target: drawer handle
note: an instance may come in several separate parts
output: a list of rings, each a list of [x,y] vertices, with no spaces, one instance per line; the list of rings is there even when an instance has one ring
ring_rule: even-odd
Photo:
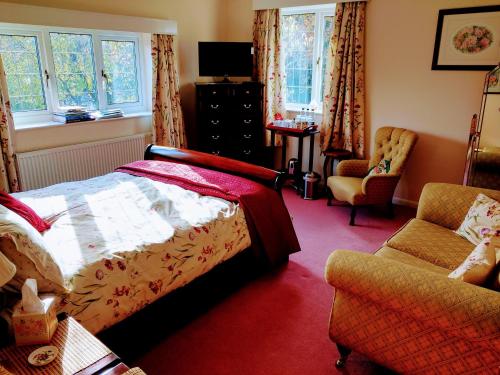
[[[250,155],[251,154],[251,150],[243,150],[243,153],[246,155]]]
[[[215,125],[219,124],[220,120],[212,120],[209,122],[213,125]]]
[[[243,120],[244,124],[249,124],[253,121],[250,119],[248,120]]]
[[[245,94],[249,95],[250,94],[250,90],[246,90],[245,93]]]
[[[247,139],[251,139],[252,137],[252,135],[250,134],[245,134],[244,133],[243,138]]]
[[[210,107],[212,109],[218,109],[219,108],[219,104],[211,104]]]
[[[246,109],[250,109],[252,106],[252,104],[243,104],[243,107]]]
[[[217,93],[217,91],[212,91],[212,95],[216,95]]]
[[[220,137],[220,135],[213,135],[210,137],[214,140],[218,140]]]

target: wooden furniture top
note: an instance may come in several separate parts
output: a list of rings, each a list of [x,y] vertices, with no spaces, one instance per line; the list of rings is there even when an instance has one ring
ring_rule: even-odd
[[[36,367],[29,364],[28,359],[29,354],[36,349],[46,345],[39,345],[17,346],[13,344],[0,349],[0,370],[3,366],[8,372],[18,375],[44,374],[49,375],[70,375],[75,374],[84,375],[88,375],[97,373],[107,369],[113,368],[120,364],[119,358],[108,348],[100,341],[76,321],[72,317],[68,317],[60,322],[56,331],[49,345],[57,346],[59,353],[56,358],[50,363],[41,367]],[[109,374],[120,374],[127,371],[128,367],[124,365],[120,369],[121,372],[112,372]]]
[[[280,134],[296,136],[307,136],[313,134],[319,133],[318,126],[316,125],[312,125],[303,129],[299,128],[293,128],[277,126],[271,124],[267,124],[269,125],[266,125],[266,129],[277,132]]]
[[[162,160],[179,162],[235,175],[259,182],[276,190],[280,191],[285,179],[285,174],[281,172],[244,162],[228,158],[191,150],[160,146],[150,144],[146,149],[144,157],[145,160]]]

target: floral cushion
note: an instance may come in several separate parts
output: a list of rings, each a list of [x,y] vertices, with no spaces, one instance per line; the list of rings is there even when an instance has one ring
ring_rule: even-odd
[[[368,175],[388,174],[390,170],[391,161],[390,160],[382,159],[379,163],[378,165],[372,167],[369,171]]]
[[[44,239],[38,231],[22,217],[5,207],[0,205],[0,237],[8,239],[14,244],[17,251],[27,257],[34,265],[39,273],[46,279],[62,287],[65,285],[60,267],[56,264],[51,254],[47,248]],[[9,260],[15,263],[14,259]]]
[[[493,273],[497,264],[500,260],[500,228],[491,233],[485,239],[481,241],[459,267],[453,271],[448,276],[449,278],[458,279],[476,285],[484,285],[489,278]]]
[[[470,208],[464,220],[460,226],[456,231],[456,233],[465,238],[477,246],[494,228],[500,227],[500,203],[497,201],[483,194],[479,194],[473,204]]]

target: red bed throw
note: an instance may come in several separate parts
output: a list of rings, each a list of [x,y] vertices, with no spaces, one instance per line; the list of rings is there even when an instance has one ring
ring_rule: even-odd
[[[164,161],[146,160],[134,162],[120,167],[115,171],[148,178],[161,182],[176,185],[203,195],[212,196],[239,203],[243,209],[251,237],[253,248],[261,254],[264,254],[271,265],[276,265],[286,260],[289,254],[301,250],[287,209],[280,195],[276,191],[261,184],[245,178],[225,173],[189,165]]]

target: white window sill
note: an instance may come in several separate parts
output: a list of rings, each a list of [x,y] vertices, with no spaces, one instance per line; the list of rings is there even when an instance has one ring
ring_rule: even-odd
[[[293,106],[286,106],[285,108],[288,113],[300,113],[302,110],[302,108]],[[322,115],[322,108],[318,109],[316,109],[312,112],[317,115]],[[309,112],[311,112],[310,110]]]
[[[126,114],[122,117],[103,119],[98,119],[91,121],[87,121],[68,123],[64,123],[53,121],[44,121],[36,122],[32,123],[20,124],[15,125],[15,131],[24,131],[32,129],[36,129],[52,127],[64,127],[77,125],[98,123],[114,121],[134,118],[145,117],[151,117],[153,113],[149,112],[139,112],[135,113]]]

